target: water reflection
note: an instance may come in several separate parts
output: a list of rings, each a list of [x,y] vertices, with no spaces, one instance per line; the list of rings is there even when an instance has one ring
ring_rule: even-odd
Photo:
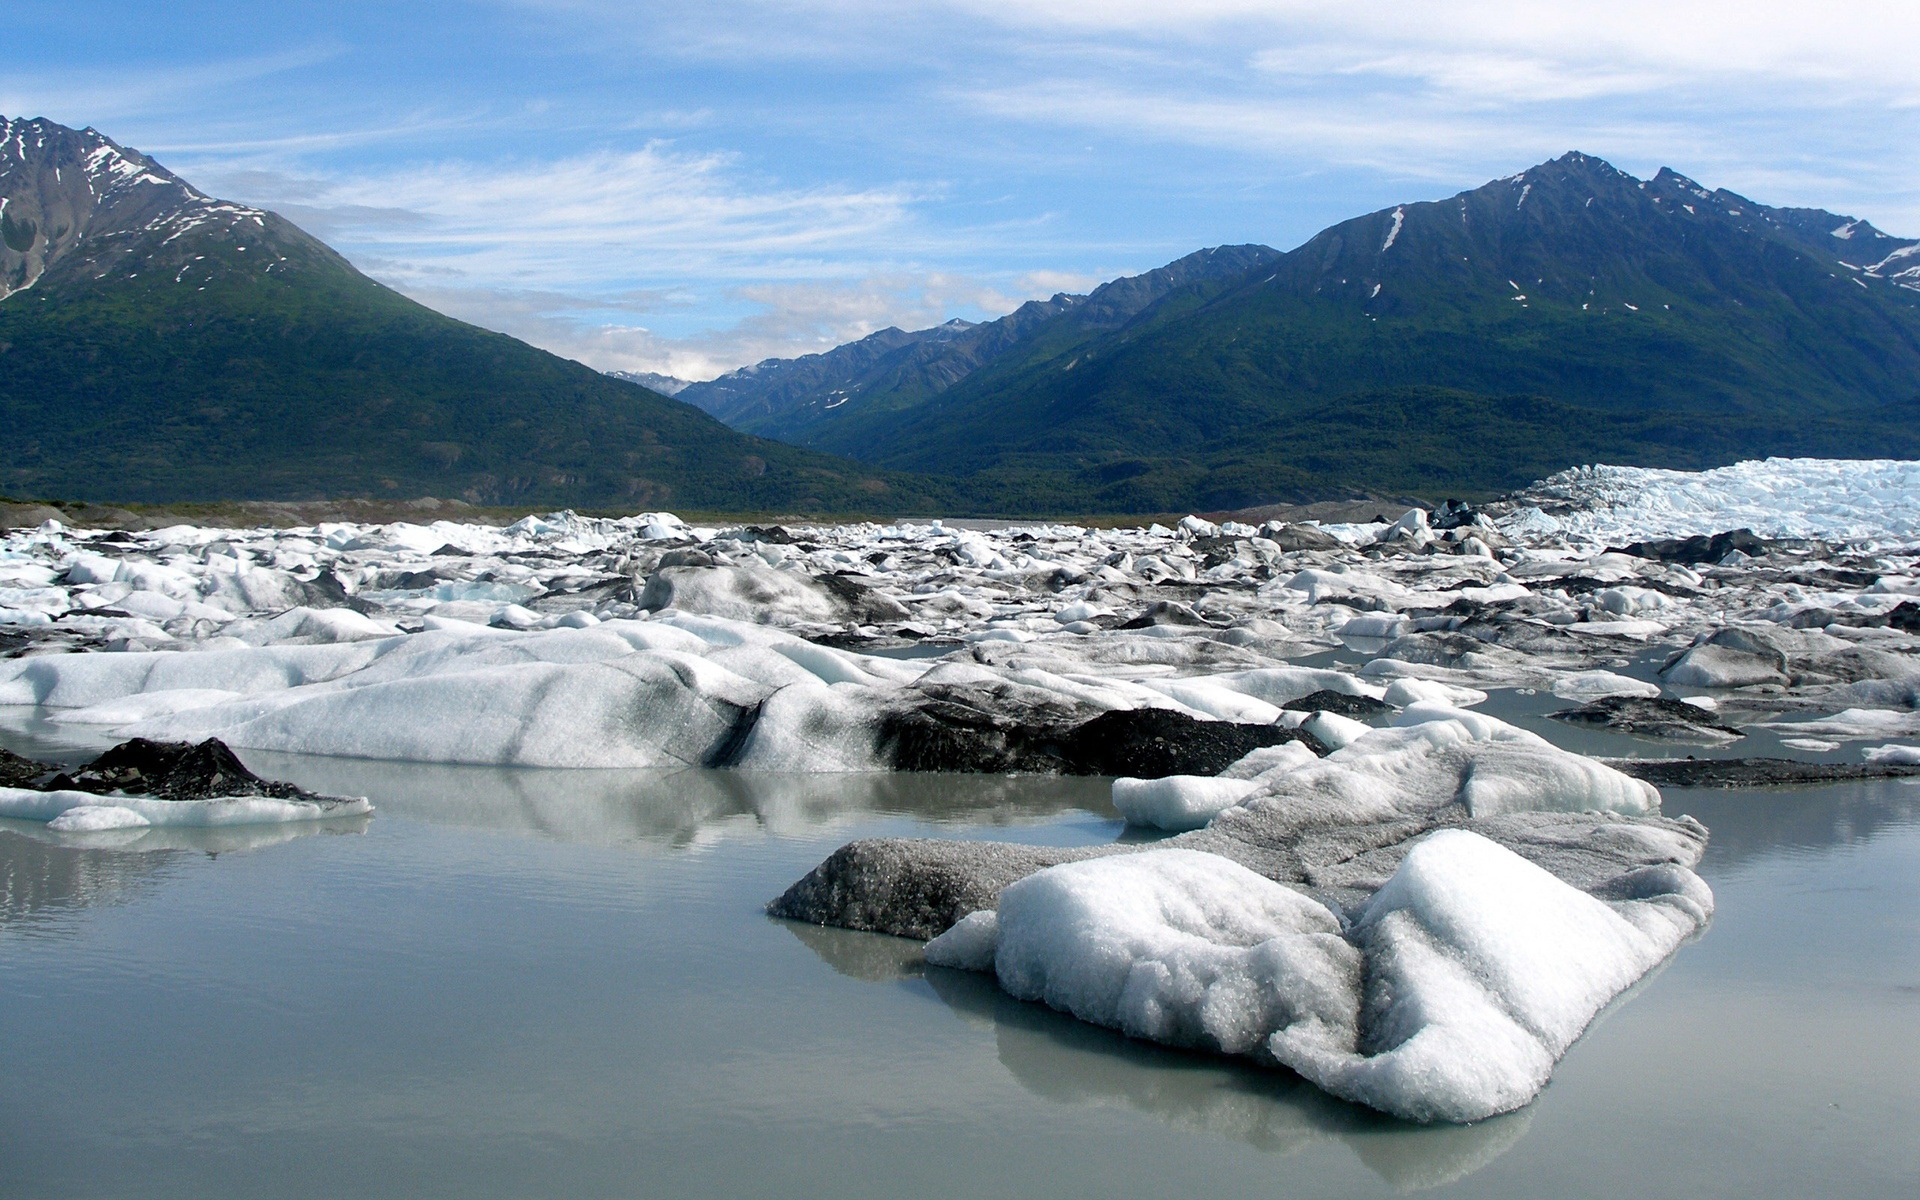
[[[125,903],[147,893],[170,874],[184,856],[255,850],[309,836],[365,833],[370,817],[360,816],[323,821],[214,828],[146,827],[78,834],[53,832],[39,822],[0,819],[0,927],[26,926],[38,919],[97,905]]]
[[[690,769],[669,771],[575,770],[438,765],[247,752],[242,757],[254,771],[333,795],[368,796],[378,812],[445,825],[502,829],[591,844],[650,842],[675,847],[698,846],[739,828],[797,837],[877,814],[968,826],[952,836],[1005,837],[1004,827],[1033,824],[1065,813],[1088,812],[1084,827],[1036,831],[1036,836],[1110,839],[1118,829],[1106,781],[1082,778],[909,774],[776,774]]]
[[[1665,790],[1662,811],[1668,815],[1692,815],[1708,827],[1711,836],[1702,869],[1711,880],[1714,874],[1784,853],[1807,854],[1868,842],[1893,829],[1920,823],[1920,780],[1899,779],[1851,782],[1813,787],[1743,790]]]
[[[59,835],[48,835],[38,824],[0,820],[0,929],[13,930],[92,905],[124,903],[151,890],[170,871],[171,855],[130,855],[60,843]]]
[[[1176,1051],[1133,1039],[1008,995],[986,974],[925,967],[919,941],[780,921],[839,974],[871,982],[921,981],[959,1017],[994,1029],[998,1059],[1029,1094],[1059,1104],[1121,1106],[1150,1116],[1176,1129],[1229,1138],[1268,1153],[1292,1154],[1328,1141],[1343,1142],[1373,1172],[1398,1190],[1411,1191],[1452,1183],[1478,1172],[1518,1143],[1530,1126],[1531,1109],[1471,1126],[1419,1126],[1388,1118],[1332,1097],[1290,1072],[1264,1069],[1226,1059]]]

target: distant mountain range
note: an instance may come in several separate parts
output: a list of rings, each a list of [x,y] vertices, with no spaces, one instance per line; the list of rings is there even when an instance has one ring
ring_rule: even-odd
[[[1013,510],[1159,511],[1218,508],[1363,490],[1490,492],[1588,461],[1691,467],[1768,454],[1920,457],[1920,244],[1823,210],[1772,208],[1665,170],[1645,182],[1576,152],[1443,201],[1405,204],[1340,223],[1286,254],[1260,246],[1220,247],[1080,296],[1031,303],[1000,321],[906,333],[891,329],[820,355],[759,363],[679,394],[734,426],[901,469],[953,474],[971,493]]]
[[[605,373],[613,378],[636,384],[662,395],[674,396],[693,384],[689,381],[672,376],[653,372],[633,372],[614,370]]]
[[[362,275],[336,253],[275,214],[210,198],[147,157],[90,130],[0,117],[0,495],[113,501],[445,496],[475,503],[744,511],[1037,513],[1200,511],[1358,493],[1484,495],[1584,462],[1696,467],[1762,454],[1920,457],[1920,244],[1823,210],[1771,208],[1665,171],[1645,182],[1577,153],[1441,201],[1403,205],[1334,225],[1295,250],[1220,246],[1079,295],[1054,295],[993,321],[880,332],[823,354],[764,362],[700,384],[645,373],[614,377],[433,312]]]
[[[1028,302],[1006,317],[979,324],[958,320],[912,333],[890,328],[827,352],[794,359],[765,361],[683,389],[678,396],[736,428],[803,445],[861,446],[869,433],[886,428],[905,414],[1009,355],[1031,352],[1036,345],[1079,341],[1116,331],[1178,289],[1199,283],[1232,279],[1280,255],[1265,246],[1226,246],[1202,250],[1146,274],[1114,280],[1086,295],[1058,294],[1047,300]]]
[[[152,160],[97,133],[40,120],[0,119],[0,429],[0,495],[126,501],[440,496],[487,504],[851,511],[925,509],[931,502],[913,479],[735,432],[695,409],[514,340],[440,315],[363,276],[340,256],[278,215],[208,197]]]

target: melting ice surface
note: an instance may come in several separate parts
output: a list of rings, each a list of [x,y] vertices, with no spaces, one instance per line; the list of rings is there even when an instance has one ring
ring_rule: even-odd
[[[1619,829],[1655,829],[1645,785],[1472,711],[1525,693],[1561,703],[1688,698],[1694,714],[1628,744],[1569,725],[1546,730],[1560,746],[1643,756],[1791,749],[1832,761],[1910,761],[1920,689],[1913,464],[1768,462],[1693,475],[1600,468],[1547,480],[1504,517],[1415,513],[1343,528],[1182,520],[1173,529],[967,528],[933,522],[781,529],[693,527],[665,513],[613,521],[557,514],[498,529],[447,523],[278,530],[14,531],[0,547],[0,698],[75,738],[219,737],[255,756],[324,754],[363,762],[364,783],[321,790],[383,799],[407,771],[508,779],[535,767],[683,773],[644,802],[704,843],[754,790],[753,775],[784,779],[807,829],[835,821],[838,842],[869,826],[860,804],[836,804],[906,770],[1048,770],[1049,747],[1100,716],[1154,709],[1192,722],[1303,729],[1334,755],[1310,762],[1283,744],[1229,764],[1098,785],[1100,797],[1137,825],[1215,833],[1302,802],[1339,821],[1409,821],[1429,839],[1351,855],[1331,888],[1295,879],[1324,916],[1247,944],[1245,930],[1220,941],[1168,910],[1149,937],[1128,912],[1085,906],[1085,940],[1063,946],[1058,970],[1000,970],[1001,949],[1054,918],[973,922],[965,955],[1018,993],[1053,1000],[1039,976],[1081,979],[1073,956],[1104,939],[1129,938],[1127,1002],[1060,1000],[1090,1021],[1285,1065],[1334,1092],[1418,1119],[1483,1117],[1523,1101],[1607,999],[1657,964],[1705,917],[1707,902],[1682,853],[1667,874],[1579,880],[1551,864],[1537,877],[1539,832],[1522,818],[1549,808],[1604,812]],[[233,845],[124,803],[19,800],[35,845],[161,853]],[[1604,552],[1608,544],[1734,528],[1835,540],[1687,563]],[[1469,885],[1489,878],[1581,934],[1574,962],[1549,962],[1552,950]],[[1322,991],[1250,1023],[1234,997],[1275,963]],[[483,788],[434,808],[435,819],[487,824],[518,805]],[[1152,872],[1154,850],[1091,872]],[[759,881],[758,903],[820,860]],[[324,820],[286,848],[333,843]],[[1311,939],[1328,937],[1322,969],[1304,968]],[[541,819],[568,828],[567,806],[541,805]],[[992,830],[961,820],[960,835],[990,841]],[[348,826],[379,838],[385,817]]]

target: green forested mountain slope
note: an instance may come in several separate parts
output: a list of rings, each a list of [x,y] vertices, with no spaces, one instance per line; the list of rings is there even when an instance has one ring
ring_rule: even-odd
[[[1140,275],[1114,280],[1085,295],[1064,293],[1027,303],[1003,318],[978,324],[957,321],[911,333],[891,328],[821,354],[756,364],[686,388],[678,397],[704,409],[735,428],[819,449],[857,455],[875,431],[882,430],[969,377],[1002,361],[1057,353],[1118,330],[1176,290],[1198,284],[1225,282],[1279,255],[1265,246],[1221,246],[1199,251]]]
[[[917,482],[734,431],[690,407],[516,341],[437,314],[362,275],[330,249],[274,214],[209,199],[149,159],[95,133],[36,120],[0,121],[0,459],[0,494],[139,501],[441,495],[488,503],[849,511],[925,508],[932,500]]]
[[[923,403],[838,445],[877,464],[957,474],[1013,505],[1149,511],[1230,506],[1351,489],[1491,491],[1586,461],[1698,467],[1758,454],[1920,455],[1920,276],[1913,243],[1825,211],[1769,208],[1668,172],[1643,182],[1589,156],[1573,154],[1444,201],[1401,206],[1345,222],[1228,282],[1204,279],[1170,291],[1119,328],[1055,345],[1037,337]]]

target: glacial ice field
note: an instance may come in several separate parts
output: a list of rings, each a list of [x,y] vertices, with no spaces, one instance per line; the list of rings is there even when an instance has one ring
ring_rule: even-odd
[[[57,743],[219,740],[257,762],[358,762],[338,811],[249,796],[184,802],[0,787],[0,824],[40,846],[155,854],[247,824],[379,829],[391,784],[409,772],[553,772],[571,778],[764,779],[819,795],[915,776],[1088,780],[1126,834],[1047,844],[976,828],[932,839],[872,828],[753,899],[791,922],[923,942],[929,980],[959,970],[1096,1027],[1308,1081],[1332,1096],[1416,1122],[1475,1123],[1526,1108],[1589,1026],[1710,926],[1717,903],[1700,870],[1715,830],[1663,804],[1662,786],[1906,773],[1920,760],[1920,466],[1775,460],[1696,474],[1601,467],[1560,475],[1487,510],[1385,511],[1371,525],[1181,522],[1122,530],[1042,523],[983,529],[938,523],[694,527],[666,512],[609,520],[559,513],[506,526],[328,524],[302,529],[12,530],[0,547],[0,706]]]

